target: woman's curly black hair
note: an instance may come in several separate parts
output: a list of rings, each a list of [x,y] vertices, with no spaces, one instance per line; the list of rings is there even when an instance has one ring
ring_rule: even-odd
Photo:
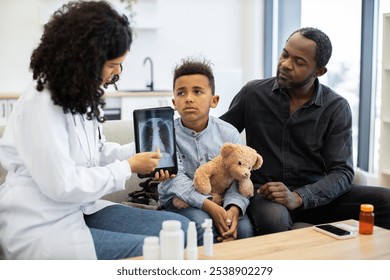
[[[103,107],[105,103],[103,97],[104,92],[101,88],[102,80],[101,76],[104,63],[108,60],[112,60],[125,54],[130,48],[132,41],[132,33],[128,19],[125,15],[120,15],[106,1],[75,1],[64,5],[54,13],[49,22],[44,25],[44,31],[39,45],[33,52],[31,57],[30,68],[33,72],[33,79],[37,81],[37,90],[41,92],[46,84],[51,93],[53,103],[62,107],[64,113],[81,114],[87,114],[88,119],[96,118],[100,123],[105,120],[100,114],[99,106]]]

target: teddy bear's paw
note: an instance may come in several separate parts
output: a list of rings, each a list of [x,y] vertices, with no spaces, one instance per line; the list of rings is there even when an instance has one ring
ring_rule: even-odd
[[[221,206],[222,206],[222,201],[223,199],[221,194],[215,193],[210,194],[212,195],[212,198],[213,202]]]
[[[187,203],[180,199],[176,197],[174,197],[173,200],[173,205],[178,209],[182,209],[187,208],[190,206]]]
[[[209,194],[211,191],[211,187],[210,183],[206,182],[208,183],[204,182],[202,183],[195,180],[194,181],[194,185],[196,190],[200,193],[205,194]]]
[[[252,197],[254,195],[254,191],[253,187],[251,188],[240,188],[239,190],[240,194],[244,196],[250,198],[248,197]]]

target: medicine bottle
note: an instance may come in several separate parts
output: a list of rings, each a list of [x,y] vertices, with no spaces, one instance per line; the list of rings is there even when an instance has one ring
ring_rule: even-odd
[[[189,222],[187,233],[187,243],[186,252],[187,260],[197,260],[198,258],[197,236],[197,234],[196,226],[195,222],[191,221],[192,222]]]
[[[374,212],[374,206],[370,204],[362,204],[360,208],[359,223],[359,233],[362,234],[368,235],[373,234],[374,220],[374,215],[373,210]]]
[[[160,253],[159,238],[155,236],[149,236],[151,237],[147,237],[144,239],[143,250],[143,254],[144,260],[159,260],[160,258]]]
[[[203,245],[204,255],[207,256],[213,256],[213,240],[212,223],[212,219],[206,219],[205,219],[203,224],[202,222],[202,227],[205,229],[203,237]]]
[[[184,232],[181,228],[181,224],[180,221],[174,220],[168,220],[163,222],[162,226],[162,230],[160,232],[160,256],[162,260],[184,260]]]

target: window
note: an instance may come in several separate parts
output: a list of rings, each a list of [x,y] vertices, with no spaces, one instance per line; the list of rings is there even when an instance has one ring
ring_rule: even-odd
[[[324,76],[320,77],[321,82],[328,86],[347,99],[351,107],[353,120],[354,163],[357,164],[357,156],[359,108],[360,65],[361,17],[361,1],[351,0],[301,0],[301,27],[309,26],[318,28],[327,34],[332,42],[333,49],[332,56],[327,66],[328,71]]]
[[[375,64],[377,68],[378,77],[376,81],[376,85],[374,94],[375,102],[374,122],[373,135],[373,142],[374,150],[371,162],[371,168],[373,173],[378,174],[379,168],[379,157],[380,135],[380,129],[381,107],[381,97],[382,81],[381,77],[382,71],[382,48],[383,26],[383,13],[390,13],[390,0],[380,0],[379,3],[379,11],[377,21],[378,21],[377,28],[378,39],[377,48],[377,59]]]

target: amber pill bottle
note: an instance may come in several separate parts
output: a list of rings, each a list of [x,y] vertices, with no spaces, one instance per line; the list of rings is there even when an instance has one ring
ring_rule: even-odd
[[[359,223],[359,233],[362,234],[368,235],[373,234],[374,220],[374,206],[370,204],[362,204],[360,208]]]

